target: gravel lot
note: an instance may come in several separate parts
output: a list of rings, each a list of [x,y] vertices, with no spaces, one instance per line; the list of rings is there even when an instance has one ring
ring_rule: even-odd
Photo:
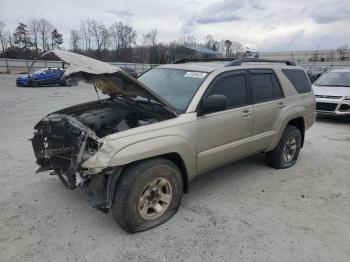
[[[305,145],[295,166],[286,170],[274,170],[264,164],[262,156],[256,156],[243,160],[197,178],[190,185],[190,192],[185,195],[179,212],[168,222],[150,231],[129,235],[122,231],[114,221],[111,214],[104,214],[88,207],[86,190],[68,190],[61,185],[57,178],[44,173],[37,174],[31,144],[27,141],[32,135],[33,125],[47,113],[73,104],[96,99],[95,90],[90,86],[81,83],[78,87],[16,88],[14,75],[0,75],[0,185],[0,261],[280,261],[350,261],[350,120],[321,117],[307,133]]]

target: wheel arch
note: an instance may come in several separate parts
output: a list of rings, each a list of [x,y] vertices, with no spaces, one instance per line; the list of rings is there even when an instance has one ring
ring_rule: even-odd
[[[304,144],[305,132],[305,119],[302,117],[296,117],[298,118],[291,119],[287,124],[287,125],[291,125],[295,126],[300,130],[302,138],[301,145],[302,148]]]
[[[288,125],[292,125],[297,127],[300,131],[302,136],[302,144],[301,146],[303,147],[305,135],[305,130],[306,126],[305,122],[305,118],[303,114],[303,107],[297,107],[292,110],[288,112],[287,112],[278,129],[279,130],[275,137],[275,138],[271,145],[266,151],[267,152],[272,150],[276,147],[284,132],[284,131]]]

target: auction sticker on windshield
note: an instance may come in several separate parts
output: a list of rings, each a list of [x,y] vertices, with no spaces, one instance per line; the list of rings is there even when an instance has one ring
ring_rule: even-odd
[[[199,72],[186,72],[184,76],[184,77],[199,78],[204,78],[206,77],[207,73]]]

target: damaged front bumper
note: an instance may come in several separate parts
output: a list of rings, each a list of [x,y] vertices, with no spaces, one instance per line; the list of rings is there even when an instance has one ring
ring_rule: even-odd
[[[97,151],[100,145],[100,140],[92,130],[71,116],[62,114],[53,114],[46,117],[35,126],[35,133],[32,139],[32,144],[35,156],[40,167],[38,171],[52,170],[54,174],[58,175],[64,179],[68,187],[72,188],[80,184],[88,174],[88,171],[81,169],[80,165]]]
[[[51,170],[51,175],[57,175],[64,185],[71,189],[88,184],[89,188],[90,204],[93,207],[106,212],[111,206],[116,182],[121,172],[122,167],[90,168],[83,168],[81,164],[95,154],[101,146],[102,142],[91,129],[80,122],[75,118],[71,116],[63,114],[52,114],[41,120],[35,127],[35,131],[34,136],[31,140],[37,164],[41,166],[37,172],[41,172]]]

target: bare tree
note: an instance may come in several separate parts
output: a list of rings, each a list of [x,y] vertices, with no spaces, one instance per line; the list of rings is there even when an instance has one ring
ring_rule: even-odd
[[[347,45],[341,45],[343,46],[339,46],[337,49],[338,57],[339,61],[344,61],[346,59],[346,55],[348,47]]]
[[[49,39],[53,28],[51,24],[47,20],[43,19],[42,18],[39,22],[39,30],[42,47],[42,49],[44,52],[48,50],[49,49],[49,45],[48,40]]]
[[[102,49],[106,49],[108,44],[109,36],[108,30],[104,24],[95,20],[91,20],[91,29],[92,37],[94,38],[96,46],[97,51],[100,53]]]
[[[5,28],[5,23],[1,21],[0,22],[0,39],[2,47],[2,52],[4,55],[5,51],[6,45]]]
[[[136,44],[136,31],[131,27],[121,22],[117,22],[112,25],[110,29],[110,33],[111,39],[114,45],[115,49],[119,51],[122,48],[128,48],[132,46],[132,44]]]
[[[80,34],[78,30],[71,30],[70,37],[71,49],[72,47],[73,52],[77,52],[79,50],[79,46],[81,38]]]
[[[29,31],[32,36],[33,40],[33,44],[35,48],[35,56],[39,55],[38,54],[39,44],[39,32],[40,24],[38,19],[32,18],[29,22]]]
[[[207,35],[204,39],[204,47],[209,49],[216,50],[217,50],[217,46],[218,42],[216,41],[215,40],[213,36],[211,35]]]
[[[12,36],[11,31],[7,31],[8,38],[8,42],[10,50],[12,51],[13,49],[14,44],[13,46],[13,40]]]
[[[198,44],[195,37],[191,35],[189,35],[187,36],[181,37],[179,40],[180,45],[184,45],[185,46],[194,48],[198,46]]]
[[[90,23],[91,25],[91,20],[89,19],[85,20],[82,20],[80,24],[80,30],[82,41],[82,49],[86,51],[90,50],[91,46],[91,39],[92,37],[91,32],[91,28]]]
[[[146,46],[149,46],[153,47],[155,46],[157,41],[158,31],[156,29],[152,29],[150,32],[144,35],[143,36],[143,41]]]
[[[231,47],[232,53],[234,56],[238,56],[242,54],[244,52],[244,48],[242,44],[236,41],[233,41]]]

